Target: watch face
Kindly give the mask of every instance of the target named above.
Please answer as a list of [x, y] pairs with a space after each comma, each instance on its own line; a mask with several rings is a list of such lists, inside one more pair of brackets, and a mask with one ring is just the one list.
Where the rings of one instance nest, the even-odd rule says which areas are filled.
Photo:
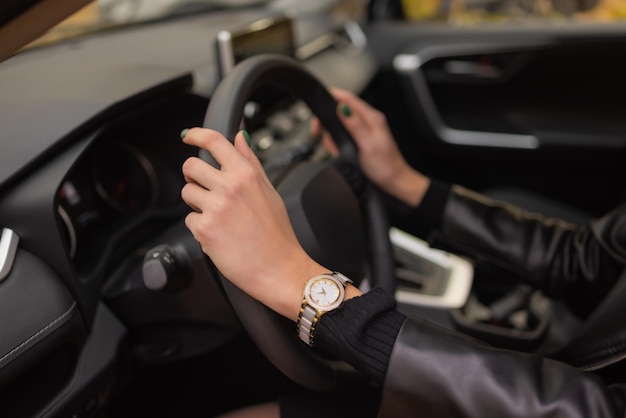
[[309, 293], [310, 296], [313, 301], [321, 306], [327, 306], [332, 305], [336, 301], [337, 301], [340, 295], [340, 291], [339, 286], [335, 282], [327, 278], [323, 278], [319, 280], [314, 282], [311, 287]]
[[315, 278], [308, 283], [305, 292], [305, 296], [309, 304], [318, 310], [325, 311], [331, 310], [340, 305], [343, 300], [344, 294], [344, 287], [338, 280], [331, 276], [327, 275], [322, 275]]

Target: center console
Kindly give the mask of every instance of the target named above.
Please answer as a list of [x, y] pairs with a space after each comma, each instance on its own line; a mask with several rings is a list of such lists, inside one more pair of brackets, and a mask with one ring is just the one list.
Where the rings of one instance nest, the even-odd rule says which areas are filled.
[[390, 235], [395, 261], [396, 288], [395, 295], [400, 310], [410, 315], [417, 315], [447, 328], [455, 329], [499, 347], [528, 351], [534, 351], [549, 342], [547, 336], [553, 307], [551, 301], [539, 291], [526, 284], [503, 277], [481, 277], [481, 271], [477, 270], [471, 260], [448, 252], [430, 247], [427, 242], [397, 228], [390, 228]]

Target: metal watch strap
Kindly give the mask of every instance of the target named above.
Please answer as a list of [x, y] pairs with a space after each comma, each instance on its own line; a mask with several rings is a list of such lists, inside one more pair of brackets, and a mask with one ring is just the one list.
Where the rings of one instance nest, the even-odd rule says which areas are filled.
[[[326, 311], [318, 310], [310, 306], [305, 296], [303, 294], [302, 304], [297, 325], [297, 330], [299, 338], [310, 346], [313, 346], [314, 342], [314, 333], [317, 322], [319, 319]], [[343, 285], [344, 289], [347, 285], [352, 283], [353, 281], [337, 271], [325, 275], [334, 277]]]
[[298, 321], [298, 335], [300, 339], [309, 345], [313, 347], [313, 333], [315, 329], [316, 324], [318, 320], [321, 315], [321, 312], [314, 309], [308, 304], [304, 297], [303, 300], [299, 318]]

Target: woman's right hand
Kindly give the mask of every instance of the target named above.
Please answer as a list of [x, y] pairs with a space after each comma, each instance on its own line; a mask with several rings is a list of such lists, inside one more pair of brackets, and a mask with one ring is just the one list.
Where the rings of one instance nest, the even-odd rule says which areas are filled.
[[[420, 202], [430, 184], [430, 179], [411, 167], [406, 161], [399, 150], [388, 125], [385, 115], [355, 95], [347, 91], [339, 89], [331, 89], [331, 93], [339, 103], [337, 111], [339, 117], [357, 145], [359, 152], [359, 161], [363, 171], [370, 180], [384, 191], [411, 206], [417, 206]], [[322, 144], [333, 155], [337, 154], [337, 148], [331, 137], [324, 132], [322, 138]], [[316, 119], [313, 127], [314, 132], [322, 129]]]

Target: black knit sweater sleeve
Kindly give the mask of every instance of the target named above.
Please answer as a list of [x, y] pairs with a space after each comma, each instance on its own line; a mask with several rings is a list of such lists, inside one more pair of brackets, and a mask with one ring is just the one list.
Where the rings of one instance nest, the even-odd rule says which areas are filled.
[[396, 310], [396, 301], [381, 288], [376, 287], [361, 296], [346, 301], [337, 309], [322, 316], [317, 325], [315, 333], [315, 346], [345, 361], [378, 383], [382, 383], [387, 369], [392, 348], [400, 328], [405, 319], [405, 315]]
[[[395, 309], [397, 305], [395, 299], [380, 288], [375, 287], [362, 296], [345, 301], [337, 310], [330, 312], [322, 317], [316, 327], [315, 343], [317, 347], [345, 361], [377, 382], [382, 384], [396, 337], [406, 316]], [[414, 208], [392, 198], [391, 207], [398, 212], [393, 215], [407, 220], [405, 230], [426, 239], [432, 230], [439, 228], [442, 218], [443, 209], [450, 191], [450, 185], [444, 182], [432, 179], [431, 184], [418, 207]]]
[[445, 182], [437, 179], [431, 179], [431, 183], [420, 204], [416, 207], [412, 207], [386, 194], [387, 204], [391, 216], [396, 222], [396, 226], [424, 240], [428, 241], [433, 231], [440, 229], [446, 202], [451, 191], [451, 184]]

